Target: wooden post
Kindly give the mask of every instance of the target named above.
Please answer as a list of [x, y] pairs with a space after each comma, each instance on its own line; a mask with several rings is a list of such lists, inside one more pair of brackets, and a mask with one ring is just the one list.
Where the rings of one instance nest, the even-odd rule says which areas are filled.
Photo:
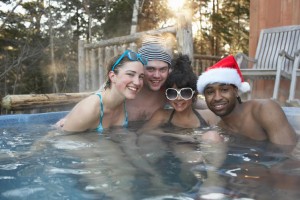
[[83, 40], [79, 40], [78, 43], [78, 70], [79, 86], [79, 92], [81, 92], [85, 91], [85, 61], [85, 57], [84, 42]]
[[124, 44], [121, 46], [120, 47], [121, 52], [123, 52], [127, 49], [127, 45], [125, 44]]
[[92, 85], [91, 83], [92, 87], [91, 85], [92, 88], [90, 89], [95, 90], [99, 89], [99, 83], [98, 70], [96, 62], [95, 49], [92, 49], [90, 52], [91, 68], [91, 79]]
[[182, 13], [178, 15], [177, 34], [176, 32], [177, 44], [178, 52], [182, 53], [183, 54], [187, 54], [192, 62], [193, 64], [193, 42], [192, 31], [191, 16], [187, 16], [189, 15], [186, 13], [184, 14]]
[[103, 67], [106, 67], [104, 63], [104, 52], [103, 48], [98, 48], [98, 66], [99, 70], [98, 68], [99, 74], [99, 85], [102, 86], [104, 84], [105, 80], [105, 68]]
[[[106, 48], [105, 46], [105, 51], [104, 55], [106, 56], [104, 56], [105, 62], [104, 60], [105, 65], [105, 69], [107, 69], [106, 67], [109, 63], [110, 59], [113, 57], [111, 48], [112, 47], [108, 46]], [[106, 74], [109, 73], [105, 70], [105, 79], [107, 79], [107, 78]]]
[[135, 52], [137, 52], [137, 44], [135, 42], [131, 42], [133, 43], [129, 43], [131, 44], [129, 45], [131, 50]]
[[119, 53], [118, 47], [119, 46], [115, 45], [113, 47], [113, 56], [117, 56]]
[[201, 71], [200, 73], [200, 63], [199, 59], [195, 59], [194, 62], [194, 66], [193, 64], [194, 68], [194, 73], [198, 76], [203, 72]]
[[90, 90], [91, 88], [91, 68], [90, 55], [89, 57], [91, 50], [86, 48], [84, 49], [85, 53], [85, 87], [84, 91]]

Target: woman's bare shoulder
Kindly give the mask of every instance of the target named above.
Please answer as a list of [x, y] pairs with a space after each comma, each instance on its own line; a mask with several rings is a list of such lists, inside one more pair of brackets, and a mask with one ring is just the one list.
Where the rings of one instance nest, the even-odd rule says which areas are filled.
[[100, 111], [100, 100], [98, 96], [96, 95], [90, 95], [82, 100], [74, 106], [70, 113], [69, 113], [67, 117], [70, 118], [68, 117], [72, 116], [72, 118], [80, 119], [85, 118], [92, 119], [98, 116]]

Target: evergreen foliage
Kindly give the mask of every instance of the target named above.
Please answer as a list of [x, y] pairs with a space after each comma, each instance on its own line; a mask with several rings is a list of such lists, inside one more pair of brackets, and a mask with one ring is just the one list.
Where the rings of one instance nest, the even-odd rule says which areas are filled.
[[[34, 0], [30, 1], [10, 0], [0, 0], [0, 88], [0, 96], [11, 94], [45, 93], [60, 92], [78, 92], [77, 45], [79, 38], [91, 42], [114, 37], [128, 35], [130, 31], [134, 0]], [[194, 43], [195, 53], [210, 55], [222, 55], [242, 51], [247, 54], [248, 48], [248, 32], [250, 0], [240, 0], [236, 1], [228, 0], [186, 0], [185, 8], [191, 8], [194, 23], [198, 23], [199, 31], [195, 34]], [[176, 12], [170, 10], [167, 4], [167, 0], [140, 0], [140, 4], [138, 20], [138, 31], [144, 31], [168, 26], [171, 18], [176, 19]]]

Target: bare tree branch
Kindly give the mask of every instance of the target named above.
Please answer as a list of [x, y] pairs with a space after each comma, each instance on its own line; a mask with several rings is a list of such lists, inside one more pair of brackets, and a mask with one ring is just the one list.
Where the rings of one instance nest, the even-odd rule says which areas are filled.
[[0, 28], [0, 30], [1, 32], [4, 27], [10, 16], [14, 11], [22, 2], [22, 0], [19, 0], [19, 1], [7, 15], [2, 24]]
[[41, 53], [40, 49], [39, 49], [32, 51], [28, 51], [32, 49], [26, 44], [25, 44], [22, 49], [18, 57], [19, 58], [15, 60], [1, 75], [0, 73], [0, 80], [2, 80], [8, 72], [10, 72], [13, 68], [17, 67], [24, 61], [31, 58], [36, 56], [40, 54]]

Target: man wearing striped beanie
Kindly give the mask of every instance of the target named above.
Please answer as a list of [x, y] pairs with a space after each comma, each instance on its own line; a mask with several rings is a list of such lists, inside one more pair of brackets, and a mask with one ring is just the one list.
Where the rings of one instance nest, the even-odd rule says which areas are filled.
[[162, 39], [158, 37], [151, 37], [144, 40], [141, 47], [138, 52], [145, 57], [149, 61], [145, 69], [144, 86], [135, 99], [131, 100], [127, 100], [126, 105], [127, 108], [129, 121], [144, 121], [149, 120], [153, 113], [158, 109], [163, 107], [166, 103], [166, 99], [164, 95], [164, 84], [168, 76], [171, 63], [171, 50], [166, 48]]

